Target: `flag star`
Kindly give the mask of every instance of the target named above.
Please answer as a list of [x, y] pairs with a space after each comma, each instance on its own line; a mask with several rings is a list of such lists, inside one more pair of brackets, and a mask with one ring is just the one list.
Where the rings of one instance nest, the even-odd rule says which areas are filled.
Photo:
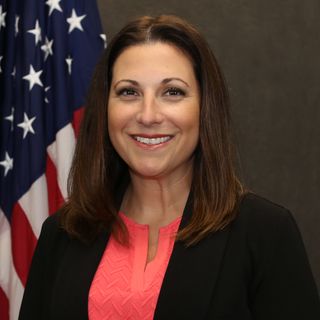
[[15, 17], [15, 35], [16, 37], [19, 32], [19, 20], [20, 18], [17, 14]]
[[7, 153], [9, 152], [5, 152], [5, 158], [4, 160], [0, 162], [0, 165], [4, 167], [5, 173], [4, 171], [4, 176], [6, 176], [10, 169], [11, 171], [13, 167], [13, 158], [10, 158], [9, 154]]
[[7, 13], [2, 11], [2, 5], [0, 5], [0, 29], [1, 31], [1, 27], [5, 27], [6, 26], [5, 21], [5, 17]]
[[87, 15], [77, 16], [75, 9], [72, 9], [72, 13], [71, 17], [68, 18], [67, 21], [69, 24], [69, 29], [68, 33], [70, 33], [76, 28], [82, 31], [84, 31], [82, 27], [81, 22], [86, 16]]
[[33, 121], [37, 118], [35, 117], [29, 119], [26, 113], [24, 113], [24, 121], [16, 126], [23, 128], [24, 132], [23, 133], [23, 139], [25, 139], [25, 138], [29, 132], [35, 134], [34, 130], [32, 126]]
[[46, 58], [47, 59], [49, 55], [53, 55], [52, 47], [53, 43], [53, 40], [49, 41], [47, 37], [45, 39], [45, 44], [41, 46], [41, 51], [42, 49], [45, 53], [44, 61], [45, 60], [46, 62]]
[[68, 72], [70, 76], [72, 72], [72, 66], [73, 60], [70, 56], [70, 54], [65, 60], [68, 66]]
[[104, 48], [108, 47], [107, 46], [107, 42], [106, 35], [104, 34], [100, 34], [100, 38], [103, 40], [104, 44]]
[[34, 29], [29, 30], [26, 32], [34, 34], [35, 36], [35, 45], [42, 40], [41, 35], [41, 29], [39, 24], [39, 20], [36, 20], [36, 23]]
[[11, 114], [3, 119], [10, 121], [11, 123], [11, 131], [13, 131], [13, 127], [14, 113], [14, 108], [11, 109]]
[[29, 91], [31, 91], [34, 85], [37, 84], [41, 86], [43, 86], [43, 85], [40, 79], [40, 76], [43, 71], [41, 70], [37, 72], [36, 73], [32, 65], [30, 65], [30, 69], [29, 74], [22, 78], [28, 81], [29, 81]]
[[[47, 103], [48, 105], [49, 101], [47, 97], [46, 96], [44, 100], [46, 104]], [[45, 88], [45, 92], [48, 92], [46, 91], [50, 90], [50, 86], [48, 86]]]
[[16, 74], [16, 68], [14, 65], [13, 70], [11, 74], [14, 78]]
[[0, 73], [2, 73], [1, 62], [3, 58], [3, 56], [0, 56]]
[[61, 0], [49, 0], [45, 3], [50, 7], [49, 12], [49, 16], [51, 15], [54, 10], [58, 10], [58, 11], [62, 12], [62, 7], [61, 9], [59, 2], [60, 4]]

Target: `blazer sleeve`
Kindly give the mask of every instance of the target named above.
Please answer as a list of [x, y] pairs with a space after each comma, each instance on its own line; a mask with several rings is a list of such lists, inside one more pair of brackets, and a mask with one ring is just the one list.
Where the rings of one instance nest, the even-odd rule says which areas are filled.
[[296, 224], [290, 212], [286, 211], [277, 220], [274, 229], [261, 231], [268, 234], [265, 239], [266, 243], [264, 244], [268, 249], [267, 253], [264, 258], [263, 267], [256, 282], [252, 312], [255, 320], [285, 320], [283, 319], [298, 320], [304, 319], [313, 320], [320, 320], [320, 304], [319, 297], [301, 236]]
[[19, 315], [19, 320], [40, 319], [45, 319], [44, 312], [47, 302], [49, 298], [48, 294], [49, 290], [48, 289], [52, 280], [50, 276], [52, 257], [52, 244], [59, 227], [55, 216], [51, 216], [44, 222], [33, 257], [24, 293]]

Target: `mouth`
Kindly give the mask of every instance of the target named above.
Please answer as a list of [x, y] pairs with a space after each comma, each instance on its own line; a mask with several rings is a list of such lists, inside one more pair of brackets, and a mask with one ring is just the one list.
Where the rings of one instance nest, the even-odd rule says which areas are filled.
[[136, 141], [145, 145], [152, 146], [154, 146], [162, 144], [167, 142], [173, 138], [173, 136], [167, 135], [158, 136], [148, 137], [136, 135], [132, 135], [131, 137]]

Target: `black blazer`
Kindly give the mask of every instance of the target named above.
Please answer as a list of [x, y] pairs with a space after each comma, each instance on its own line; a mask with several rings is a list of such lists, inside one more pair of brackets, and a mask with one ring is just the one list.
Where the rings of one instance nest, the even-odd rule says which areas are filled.
[[[162, 285], [155, 313], [154, 319], [166, 320], [170, 319], [257, 320], [320, 320], [320, 304], [317, 290], [299, 232], [291, 214], [284, 208], [250, 193], [242, 201], [237, 219], [224, 230], [208, 236], [193, 247], [186, 248], [181, 242], [176, 242]], [[88, 294], [92, 280], [107, 243], [109, 235], [104, 232], [91, 246], [72, 239], [59, 227], [57, 214], [45, 220], [34, 256], [26, 287], [19, 318], [21, 320], [51, 319], [64, 320], [80, 320], [88, 318]], [[180, 228], [188, 224], [190, 213], [190, 198], [184, 212]]]

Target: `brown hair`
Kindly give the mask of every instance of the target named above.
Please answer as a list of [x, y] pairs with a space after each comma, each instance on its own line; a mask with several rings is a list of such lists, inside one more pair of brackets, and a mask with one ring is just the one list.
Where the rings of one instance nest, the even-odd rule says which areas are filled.
[[[65, 229], [72, 235], [84, 240], [91, 240], [103, 229], [108, 229], [114, 232], [119, 241], [126, 238], [126, 229], [117, 216], [122, 196], [129, 182], [129, 175], [127, 166], [115, 151], [109, 139], [107, 125], [107, 105], [113, 66], [118, 56], [128, 47], [151, 42], [162, 42], [171, 44], [186, 54], [192, 63], [199, 86], [201, 99], [200, 108], [200, 123], [199, 142], [195, 152], [194, 171], [192, 185], [192, 214], [189, 224], [178, 233], [177, 239], [185, 241], [189, 245], [197, 242], [210, 233], [226, 227], [236, 216], [236, 207], [242, 193], [242, 187], [238, 180], [234, 169], [230, 136], [230, 119], [228, 94], [224, 79], [217, 62], [206, 41], [194, 27], [179, 17], [162, 15], [158, 17], [142, 17], [127, 24], [110, 42], [95, 70], [88, 96], [84, 118], [82, 123], [69, 178], [69, 199], [63, 208], [62, 223]], [[120, 233], [114, 231], [120, 229]]]

